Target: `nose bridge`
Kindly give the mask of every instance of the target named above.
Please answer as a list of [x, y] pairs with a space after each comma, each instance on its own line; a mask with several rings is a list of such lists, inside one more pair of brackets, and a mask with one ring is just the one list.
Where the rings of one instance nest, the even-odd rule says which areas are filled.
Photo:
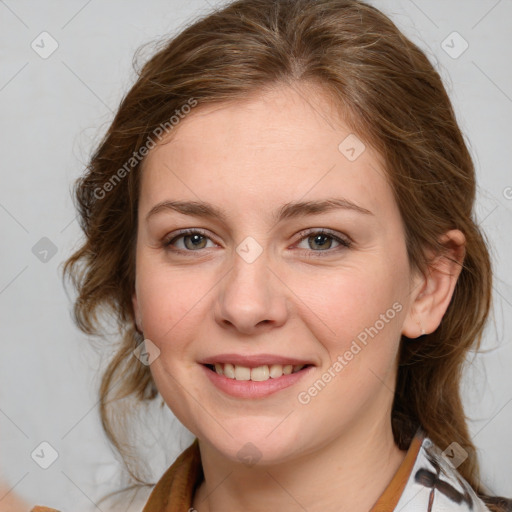
[[263, 248], [253, 237], [247, 237], [236, 248], [236, 252], [233, 256], [232, 270], [227, 274], [221, 285], [220, 292], [217, 298], [217, 321], [224, 325], [228, 324], [243, 332], [249, 333], [258, 326], [269, 324], [281, 325], [286, 315], [286, 300], [279, 281], [275, 277], [271, 269], [272, 263], [269, 250]]

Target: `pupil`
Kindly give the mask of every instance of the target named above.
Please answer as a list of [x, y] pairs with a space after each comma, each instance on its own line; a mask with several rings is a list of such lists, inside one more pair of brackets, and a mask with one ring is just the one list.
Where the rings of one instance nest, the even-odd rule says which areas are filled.
[[201, 242], [202, 235], [196, 234], [192, 235], [188, 235], [187, 239], [188, 237], [190, 240], [191, 238], [193, 247], [198, 247]]
[[321, 246], [326, 244], [324, 242], [324, 244], [320, 243], [318, 243], [319, 239], [321, 242], [322, 238], [324, 241], [330, 237], [327, 236], [329, 235], [317, 235], [314, 237], [312, 238], [316, 241], [314, 243]]

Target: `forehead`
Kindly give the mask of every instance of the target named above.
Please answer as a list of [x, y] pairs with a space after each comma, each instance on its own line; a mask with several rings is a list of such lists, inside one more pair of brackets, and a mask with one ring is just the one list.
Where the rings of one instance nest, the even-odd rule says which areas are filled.
[[260, 202], [280, 204], [287, 201], [303, 199], [314, 200], [340, 194], [376, 212], [396, 208], [391, 190], [387, 182], [382, 159], [368, 144], [364, 144], [342, 120], [329, 98], [318, 90], [313, 95], [311, 90], [282, 87], [243, 100], [213, 105], [198, 106], [175, 126], [168, 139], [150, 151], [143, 164], [141, 205], [176, 198], [217, 200], [227, 207], [231, 204], [239, 209], [257, 207]]

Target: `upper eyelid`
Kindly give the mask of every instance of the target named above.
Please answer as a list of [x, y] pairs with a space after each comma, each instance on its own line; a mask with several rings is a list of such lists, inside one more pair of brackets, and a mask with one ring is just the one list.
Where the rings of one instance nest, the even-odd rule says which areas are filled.
[[189, 236], [196, 233], [200, 235], [210, 239], [210, 240], [214, 241], [214, 237], [210, 236], [207, 231], [206, 231], [201, 228], [189, 228], [187, 229], [179, 230], [176, 232], [165, 236], [163, 240], [164, 243], [167, 244], [182, 237]]
[[344, 240], [352, 245], [353, 239], [344, 233], [340, 233], [328, 228], [308, 228], [297, 233], [301, 240], [307, 236], [314, 234], [319, 233], [331, 236], [334, 238], [338, 238]]

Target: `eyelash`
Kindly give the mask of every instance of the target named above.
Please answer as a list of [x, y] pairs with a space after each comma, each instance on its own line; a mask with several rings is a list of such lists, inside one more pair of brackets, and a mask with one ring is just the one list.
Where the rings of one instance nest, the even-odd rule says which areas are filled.
[[[320, 229], [316, 230], [306, 230], [299, 233], [301, 237], [297, 243], [299, 243], [313, 235], [324, 235], [334, 240], [340, 244], [338, 248], [317, 251], [313, 250], [301, 249], [308, 252], [309, 256], [318, 257], [323, 257], [325, 253], [328, 255], [343, 249], [349, 249], [352, 245], [352, 241], [349, 239], [342, 238], [327, 229]], [[201, 229], [197, 228], [193, 229], [188, 229], [180, 230], [174, 237], [163, 240], [163, 247], [177, 253], [188, 253], [201, 252], [201, 250], [194, 251], [190, 250], [176, 249], [171, 248], [173, 243], [184, 236], [197, 234], [211, 240], [207, 233]]]

